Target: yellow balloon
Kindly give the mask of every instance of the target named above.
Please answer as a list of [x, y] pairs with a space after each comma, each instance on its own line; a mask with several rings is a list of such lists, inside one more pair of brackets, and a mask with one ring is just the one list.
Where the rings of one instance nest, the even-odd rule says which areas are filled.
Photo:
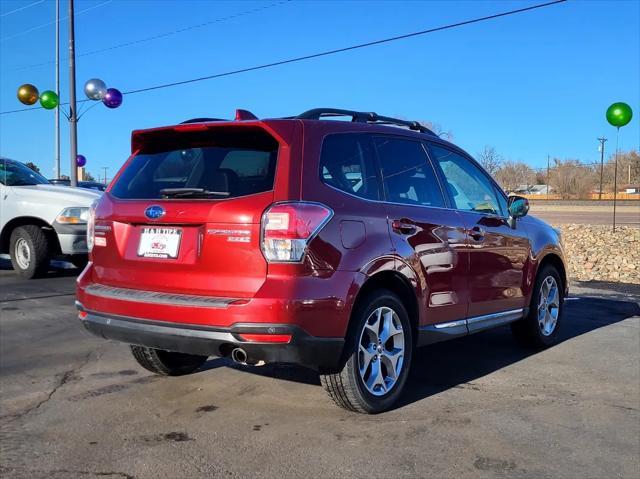
[[24, 84], [19, 87], [17, 94], [17, 97], [20, 102], [26, 105], [32, 105], [36, 103], [39, 98], [39, 94], [38, 90], [34, 85], [30, 84]]

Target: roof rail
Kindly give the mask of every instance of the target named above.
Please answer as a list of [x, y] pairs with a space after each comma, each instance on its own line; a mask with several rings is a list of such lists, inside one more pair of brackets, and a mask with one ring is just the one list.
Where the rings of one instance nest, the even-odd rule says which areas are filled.
[[405, 126], [413, 130], [437, 136], [433, 131], [416, 121], [409, 121], [385, 116], [381, 116], [374, 112], [363, 112], [348, 110], [329, 108], [316, 108], [305, 112], [295, 117], [298, 119], [319, 120], [323, 117], [342, 116], [351, 117], [353, 122], [381, 124], [387, 124], [401, 126]]
[[230, 120], [215, 118], [192, 118], [194, 119], [189, 119], [181, 122], [180, 124], [199, 123], [205, 122], [224, 121], [228, 121]]

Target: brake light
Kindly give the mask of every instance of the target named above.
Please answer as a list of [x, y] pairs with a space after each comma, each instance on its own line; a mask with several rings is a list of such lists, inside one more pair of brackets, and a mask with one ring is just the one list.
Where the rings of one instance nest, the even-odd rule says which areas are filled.
[[94, 244], [95, 228], [95, 212], [98, 200], [97, 200], [92, 203], [89, 209], [88, 217], [87, 222], [87, 247], [89, 252], [91, 252], [93, 248]]
[[333, 215], [332, 210], [325, 206], [317, 203], [300, 202], [275, 203], [265, 211], [262, 217], [262, 251], [268, 262], [300, 262], [304, 256], [308, 244], [328, 222]]

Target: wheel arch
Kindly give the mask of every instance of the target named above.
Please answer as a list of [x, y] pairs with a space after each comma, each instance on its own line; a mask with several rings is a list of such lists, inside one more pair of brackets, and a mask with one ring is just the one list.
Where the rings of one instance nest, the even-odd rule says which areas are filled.
[[[356, 311], [357, 307], [364, 297], [372, 291], [379, 289], [385, 289], [391, 291], [399, 297], [406, 309], [412, 326], [413, 340], [415, 341], [417, 337], [419, 321], [419, 312], [418, 299], [414, 288], [408, 279], [396, 271], [386, 270], [377, 273], [368, 278], [360, 288], [356, 296], [353, 304], [352, 313]], [[352, 323], [352, 318], [350, 318], [350, 328]]]
[[554, 267], [560, 274], [563, 285], [563, 290], [566, 292], [568, 288], [568, 280], [566, 268], [564, 263], [560, 256], [552, 252], [550, 252], [543, 257], [540, 261], [537, 271], [536, 276], [546, 265], [550, 265]]
[[14, 230], [19, 227], [29, 225], [33, 225], [41, 227], [44, 231], [46, 235], [53, 253], [55, 254], [59, 254], [61, 250], [57, 235], [51, 225], [41, 218], [28, 216], [24, 216], [11, 219], [3, 228], [0, 234], [0, 253], [9, 253], [10, 241], [11, 235]]

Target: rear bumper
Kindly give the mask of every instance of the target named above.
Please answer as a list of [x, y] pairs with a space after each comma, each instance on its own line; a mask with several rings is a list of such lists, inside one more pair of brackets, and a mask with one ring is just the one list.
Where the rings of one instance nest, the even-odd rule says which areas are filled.
[[[80, 320], [87, 330], [98, 337], [170, 351], [209, 356], [229, 356], [233, 348], [241, 348], [246, 352], [248, 361], [263, 361], [267, 363], [292, 363], [316, 369], [332, 370], [339, 364], [344, 346], [344, 338], [321, 338], [310, 335], [301, 328], [294, 325], [254, 323], [235, 324], [228, 328], [211, 327], [199, 325], [170, 323], [94, 312], [85, 309], [80, 302], [75, 302], [81, 313]], [[291, 335], [291, 340], [286, 343], [273, 343], [245, 341], [240, 334], [258, 334]]]
[[275, 324], [287, 325], [299, 328], [315, 338], [344, 338], [346, 334], [352, 305], [365, 277], [362, 273], [344, 272], [335, 272], [314, 276], [269, 276], [255, 295], [250, 298], [217, 297], [180, 292], [180, 285], [175, 285], [173, 292], [151, 291], [130, 288], [129, 282], [123, 287], [100, 284], [93, 280], [93, 272], [100, 267], [90, 263], [79, 277], [77, 283], [77, 299], [87, 311], [114, 317], [126, 317], [172, 325], [198, 328], [200, 327], [227, 330], [238, 324], [270, 325]]

